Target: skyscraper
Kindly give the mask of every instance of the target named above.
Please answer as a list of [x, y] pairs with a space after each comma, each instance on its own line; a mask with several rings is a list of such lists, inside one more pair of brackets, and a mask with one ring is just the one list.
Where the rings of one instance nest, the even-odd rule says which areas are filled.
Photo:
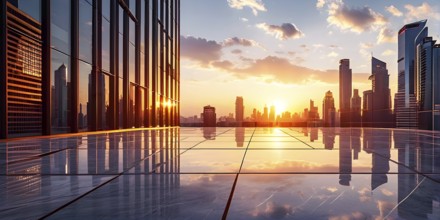
[[353, 92], [353, 96], [351, 99], [351, 120], [350, 127], [360, 127], [361, 125], [362, 120], [361, 115], [361, 96], [360, 98], [358, 89], [354, 89]]
[[215, 107], [208, 105], [209, 106], [204, 106], [203, 111], [203, 126], [206, 127], [216, 127], [216, 116]]
[[372, 56], [371, 71], [372, 75], [368, 78], [372, 81], [372, 95], [371, 100], [372, 104], [371, 108], [371, 120], [372, 126], [377, 127], [392, 127], [393, 125], [391, 106], [391, 99], [389, 85], [389, 77], [387, 68], [386, 63]]
[[[121, 0], [90, 1], [86, 0], [34, 1], [30, 4], [25, 1], [3, 0], [0, 5], [0, 104], [0, 138], [61, 133], [75, 133], [84, 130], [88, 131], [138, 127], [162, 127], [179, 125], [180, 103], [180, 0], [159, 1]], [[83, 120], [79, 120], [80, 112], [84, 116]], [[18, 83], [21, 87], [13, 86]]]
[[236, 97], [235, 108], [236, 122], [236, 126], [237, 126], [241, 127], [243, 122], [244, 116], [244, 111], [243, 98], [238, 96]]
[[352, 85], [352, 71], [350, 68], [350, 63], [349, 59], [342, 59], [340, 60], [339, 71], [339, 99], [340, 119], [340, 123], [341, 127], [346, 127], [350, 126], [350, 111], [351, 107]]
[[276, 112], [275, 112], [276, 110], [274, 105], [271, 105], [269, 115], [269, 121], [271, 122], [275, 122], [275, 118]]
[[323, 126], [326, 127], [334, 127], [336, 123], [335, 124], [336, 117], [335, 119], [336, 111], [334, 101], [334, 99], [331, 91], [327, 91], [324, 98], [323, 103], [323, 111], [322, 109], [323, 115], [322, 114], [323, 122]]
[[368, 90], [363, 92], [363, 99], [362, 118], [362, 126], [365, 127], [373, 127], [373, 92], [372, 90]]
[[263, 117], [262, 115], [263, 119], [261, 119], [265, 122], [266, 121], [268, 121], [268, 116], [269, 118], [268, 112], [268, 108], [266, 104], [263, 111]]
[[415, 68], [414, 64], [415, 54], [415, 48], [427, 35], [428, 29], [425, 27], [427, 20], [423, 20], [405, 25], [398, 31], [398, 90], [395, 96], [396, 127], [401, 128], [418, 128], [417, 117], [417, 104], [415, 94]]
[[440, 70], [438, 67], [440, 61], [439, 50], [440, 45], [435, 45], [435, 41], [430, 37], [425, 37], [416, 47], [415, 69], [416, 91], [416, 95], [419, 108], [418, 118], [419, 120], [419, 129], [434, 130], [434, 119], [435, 111], [434, 113], [435, 105], [440, 105], [440, 95], [439, 91], [440, 81]]

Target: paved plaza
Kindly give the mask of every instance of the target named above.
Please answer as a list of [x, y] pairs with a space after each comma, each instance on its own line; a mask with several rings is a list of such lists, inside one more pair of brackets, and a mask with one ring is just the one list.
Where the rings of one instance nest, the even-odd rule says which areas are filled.
[[440, 133], [411, 130], [359, 128], [168, 128], [155, 130], [149, 129], [109, 133], [105, 132], [99, 133], [18, 139], [0, 142], [0, 219], [7, 219], [247, 219], [440, 219]]

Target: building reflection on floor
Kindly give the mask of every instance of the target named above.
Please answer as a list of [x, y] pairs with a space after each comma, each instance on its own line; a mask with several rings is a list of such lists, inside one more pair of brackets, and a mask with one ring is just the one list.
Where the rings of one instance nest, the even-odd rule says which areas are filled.
[[[258, 219], [259, 205], [252, 209], [240, 195], [246, 192], [264, 195], [270, 185], [264, 185], [265, 177], [279, 175], [271, 181], [281, 178], [279, 182], [288, 181], [282, 178], [298, 179], [305, 178], [309, 181], [323, 179], [321, 187], [358, 191], [359, 179], [369, 176], [369, 192], [378, 196], [376, 202], [384, 202], [383, 198], [379, 199], [381, 193], [387, 196], [389, 207], [384, 211], [375, 204], [349, 207], [349, 211], [371, 212], [371, 216], [408, 219], [440, 219], [440, 134], [405, 130], [358, 128], [175, 128], [114, 133], [107, 133], [60, 138], [25, 139], [0, 143], [0, 162], [1, 166], [0, 185], [3, 192], [0, 196], [0, 215], [18, 219], [22, 218], [59, 217], [72, 219], [90, 216], [109, 218], [129, 218], [133, 219], [150, 216], [156, 218], [220, 218], [226, 213], [225, 206], [230, 203], [229, 215], [231, 219]], [[270, 151], [283, 153], [310, 153], [315, 156], [314, 162], [334, 166], [338, 170], [301, 171], [300, 167], [284, 167], [282, 172], [270, 167], [265, 167], [264, 173], [253, 171], [242, 172], [241, 167], [255, 155]], [[312, 212], [302, 204], [302, 209], [286, 209], [283, 217], [296, 216], [316, 218], [316, 210]], [[184, 156], [203, 151], [213, 164], [202, 164], [202, 158], [187, 160]], [[320, 206], [335, 204], [345, 204], [353, 199], [348, 192], [343, 197], [335, 199], [332, 203], [323, 201]], [[311, 186], [293, 182], [285, 187], [307, 193]], [[271, 196], [263, 204], [267, 206], [286, 199], [287, 195]], [[201, 172], [180, 172], [188, 166], [201, 166]], [[236, 172], [222, 172], [223, 168], [236, 164], [241, 168]], [[319, 216], [326, 218], [337, 214], [323, 208]], [[359, 168], [366, 158], [371, 158], [367, 169]], [[214, 150], [199, 147], [215, 143], [219, 146]], [[256, 179], [246, 188], [239, 187], [251, 178]], [[265, 158], [276, 164], [282, 162], [269, 155]], [[244, 155], [236, 160], [227, 156], [238, 153]], [[203, 166], [218, 166], [216, 170], [208, 169], [203, 172]], [[329, 157], [334, 153], [340, 157], [336, 161]], [[281, 193], [284, 189], [277, 190], [271, 189], [272, 194]], [[253, 144], [261, 144], [262, 148], [252, 148]], [[286, 142], [281, 145], [270, 140]], [[310, 190], [317, 194], [317, 188]]]

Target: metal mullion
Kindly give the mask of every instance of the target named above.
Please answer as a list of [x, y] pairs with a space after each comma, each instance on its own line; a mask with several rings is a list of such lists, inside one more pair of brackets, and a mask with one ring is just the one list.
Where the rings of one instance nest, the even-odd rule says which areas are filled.
[[7, 138], [8, 128], [7, 123], [8, 125], [7, 114], [8, 116], [7, 107], [7, 50], [7, 29], [6, 20], [7, 18], [6, 13], [7, 9], [7, 5], [6, 1], [0, 1], [0, 29], [2, 30], [0, 33], [0, 91], [0, 103], [4, 103], [0, 107], [0, 139], [4, 139]]
[[79, 85], [79, 59], [78, 61], [79, 53], [79, 32], [78, 28], [79, 23], [78, 19], [79, 15], [79, 1], [73, 0], [71, 2], [71, 55], [70, 59], [71, 63], [71, 104], [70, 108], [71, 112], [71, 118], [70, 122], [71, 126], [71, 133], [78, 133], [78, 107], [79, 99], [78, 95]]

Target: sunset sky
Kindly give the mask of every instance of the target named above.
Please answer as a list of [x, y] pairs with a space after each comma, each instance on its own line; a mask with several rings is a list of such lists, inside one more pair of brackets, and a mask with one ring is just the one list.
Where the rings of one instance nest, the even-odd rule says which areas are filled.
[[281, 110], [300, 112], [309, 105], [309, 100], [313, 99], [321, 112], [323, 98], [326, 91], [331, 90], [335, 98], [335, 104], [338, 109], [338, 68], [340, 59], [349, 58], [353, 72], [353, 88], [359, 89], [360, 93], [371, 88], [371, 82], [367, 79], [371, 72], [371, 54], [387, 63], [390, 76], [392, 99], [397, 88], [397, 32], [404, 24], [428, 18], [429, 35], [439, 40], [440, 30], [440, 6], [438, 0], [418, 1], [389, 0], [385, 1], [343, 0], [189, 0], [183, 0], [181, 6], [181, 115], [186, 117], [200, 114], [204, 105], [216, 106], [217, 116], [235, 113], [235, 96], [244, 96], [245, 117], [250, 115], [253, 107], [261, 111], [265, 104], [279, 106], [277, 113]]

